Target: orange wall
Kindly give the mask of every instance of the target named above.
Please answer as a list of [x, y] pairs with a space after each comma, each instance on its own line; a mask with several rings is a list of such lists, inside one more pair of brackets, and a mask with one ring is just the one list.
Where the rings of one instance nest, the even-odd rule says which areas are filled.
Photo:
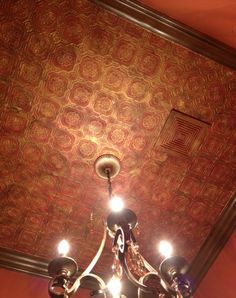
[[200, 284], [193, 298], [236, 298], [236, 231], [235, 231], [219, 255]]
[[[35, 277], [25, 274], [17, 272], [7, 270], [3, 269], [0, 269], [0, 278], [1, 282], [0, 291], [0, 297], [3, 298], [45, 298], [49, 297], [47, 292], [48, 280], [43, 278]], [[88, 290], [81, 289], [72, 297], [79, 298], [87, 298], [91, 297]]]
[[191, 0], [180, 0], [176, 1], [170, 0], [139, 0], [149, 6], [187, 25], [213, 37], [235, 48], [236, 48], [236, 0], [199, 0], [195, 1]]

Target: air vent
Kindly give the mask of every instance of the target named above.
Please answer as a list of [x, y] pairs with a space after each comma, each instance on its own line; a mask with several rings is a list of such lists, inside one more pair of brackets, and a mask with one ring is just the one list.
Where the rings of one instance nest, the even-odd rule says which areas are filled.
[[161, 132], [157, 145], [164, 148], [170, 152], [180, 154], [187, 157], [191, 156], [197, 152], [205, 137], [210, 124], [207, 123], [194, 118], [188, 115], [182, 113], [175, 110], [172, 110]]

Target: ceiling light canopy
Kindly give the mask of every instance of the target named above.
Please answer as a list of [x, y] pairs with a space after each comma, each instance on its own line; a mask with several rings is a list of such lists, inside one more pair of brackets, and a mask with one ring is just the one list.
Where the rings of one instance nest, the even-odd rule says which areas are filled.
[[[162, 298], [167, 298], [171, 297], [178, 298], [191, 298], [191, 287], [186, 275], [188, 267], [184, 258], [171, 256], [173, 251], [171, 244], [166, 241], [161, 241], [159, 247], [159, 251], [167, 258], [160, 264], [159, 269], [154, 269], [139, 252], [139, 247], [134, 235], [133, 231], [137, 225], [137, 217], [133, 211], [124, 207], [123, 201], [119, 197], [113, 196], [112, 190], [111, 179], [118, 175], [120, 170], [120, 162], [114, 155], [104, 155], [95, 160], [95, 170], [98, 176], [107, 180], [108, 186], [108, 195], [112, 212], [108, 215], [101, 244], [95, 256], [83, 273], [78, 275], [78, 267], [75, 260], [66, 256], [69, 250], [69, 245], [67, 241], [62, 240], [58, 247], [59, 256], [50, 262], [48, 268], [49, 274], [52, 278], [49, 284], [49, 295], [53, 298], [69, 298], [77, 291], [81, 284], [82, 279], [93, 278], [98, 282], [99, 290], [92, 291], [91, 296], [102, 295], [106, 298], [109, 291], [114, 298], [125, 297], [122, 292], [122, 279], [126, 276], [137, 288], [137, 297], [142, 298], [145, 293], [150, 293]], [[113, 246], [112, 250], [113, 256], [112, 272], [110, 281], [107, 283], [101, 278], [95, 274], [91, 273], [102, 253], [106, 242], [107, 234], [113, 239]], [[151, 287], [146, 285], [148, 279], [154, 276], [157, 286]]]

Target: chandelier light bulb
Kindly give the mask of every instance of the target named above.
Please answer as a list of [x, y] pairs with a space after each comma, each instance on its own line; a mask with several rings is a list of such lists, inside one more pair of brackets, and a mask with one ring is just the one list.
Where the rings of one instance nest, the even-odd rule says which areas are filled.
[[120, 297], [121, 288], [121, 284], [120, 279], [114, 276], [110, 279], [110, 280], [107, 285], [109, 290], [113, 297], [113, 298], [117, 298]]
[[63, 240], [59, 242], [58, 247], [58, 251], [59, 255], [66, 256], [70, 249], [70, 247], [69, 243], [65, 240]]
[[121, 198], [117, 196], [113, 196], [110, 201], [110, 206], [111, 210], [115, 212], [119, 212], [124, 208], [124, 204], [122, 199]]
[[161, 254], [166, 258], [170, 257], [171, 256], [173, 252], [173, 248], [171, 244], [170, 243], [170, 242], [163, 240], [161, 242], [160, 240], [159, 246], [159, 250], [160, 254]]

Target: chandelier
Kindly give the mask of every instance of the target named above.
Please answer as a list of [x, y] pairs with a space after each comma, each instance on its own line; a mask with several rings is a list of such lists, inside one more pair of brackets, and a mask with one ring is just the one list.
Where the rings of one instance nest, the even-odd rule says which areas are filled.
[[[112, 211], [108, 216], [104, 229], [104, 234], [99, 248], [95, 256], [83, 273], [79, 274], [77, 264], [75, 260], [67, 256], [69, 249], [68, 243], [64, 240], [60, 242], [58, 247], [59, 257], [54, 258], [49, 264], [48, 268], [48, 272], [51, 277], [48, 290], [50, 297], [55, 298], [70, 298], [79, 288], [83, 279], [90, 278], [94, 279], [98, 284], [98, 290], [91, 291], [91, 296], [99, 295], [104, 297], [123, 298], [129, 298], [122, 294], [122, 279], [125, 275], [131, 283], [132, 282], [137, 289], [137, 297], [141, 298], [149, 294], [153, 297], [164, 298], [191, 298], [191, 286], [186, 274], [188, 267], [186, 260], [182, 257], [176, 256], [167, 256], [161, 263], [158, 270], [154, 269], [139, 252], [139, 247], [134, 235], [133, 231], [137, 225], [137, 218], [135, 213], [131, 210], [123, 207], [122, 201], [112, 194], [112, 188], [111, 179], [118, 175], [120, 170], [120, 162], [118, 158], [113, 155], [106, 154], [99, 157], [95, 162], [95, 171], [99, 177], [107, 180], [108, 186], [108, 193], [110, 204]], [[100, 276], [91, 273], [93, 269], [100, 257], [105, 246], [107, 234], [113, 239], [112, 252], [113, 253], [112, 276], [108, 284]], [[170, 249], [167, 244], [166, 249]]]

